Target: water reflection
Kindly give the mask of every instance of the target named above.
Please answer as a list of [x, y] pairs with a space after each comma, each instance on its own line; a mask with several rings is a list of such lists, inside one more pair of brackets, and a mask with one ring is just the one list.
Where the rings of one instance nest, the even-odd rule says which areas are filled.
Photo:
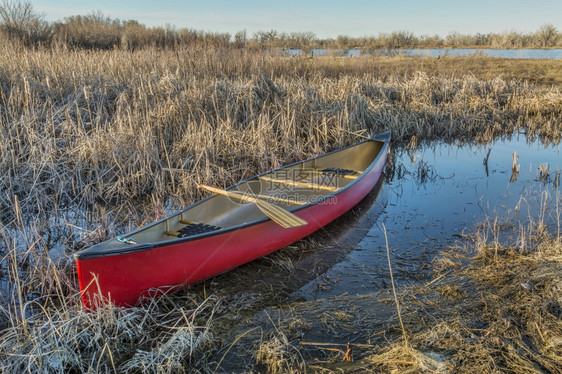
[[337, 278], [338, 282], [328, 289], [316, 293], [311, 283], [300, 291], [311, 298], [340, 293], [370, 294], [384, 288], [388, 274], [384, 241], [381, 224], [386, 225], [398, 281], [403, 284], [414, 283], [430, 275], [430, 262], [443, 248], [454, 244], [465, 230], [473, 231], [476, 225], [488, 218], [515, 216], [524, 221], [539, 214], [541, 193], [549, 193], [552, 199], [559, 179], [555, 170], [560, 170], [562, 159], [559, 145], [544, 146], [537, 141], [528, 143], [523, 135], [481, 146], [457, 146], [445, 144], [436, 144], [414, 150], [414, 156], [410, 150], [396, 151], [392, 177], [378, 199], [387, 202], [378, 222], [371, 227], [355, 250], [328, 272], [325, 277]]
[[[298, 290], [309, 282], [317, 282], [319, 277], [335, 265], [345, 259], [348, 254], [353, 251], [377, 221], [384, 208], [385, 200], [379, 198], [384, 185], [384, 178], [381, 178], [370, 193], [355, 207], [336, 220], [305, 239], [265, 258], [259, 259], [223, 275], [207, 281], [205, 285], [196, 285], [191, 288], [205, 287], [215, 290], [227, 295], [238, 292], [248, 292], [262, 295], [259, 300], [255, 300], [255, 307], [260, 309], [274, 301], [276, 303], [280, 301], [279, 295], [287, 295]], [[275, 290], [275, 295], [269, 295], [264, 289]], [[237, 279], [234, 284], [231, 279]], [[288, 266], [281, 266], [284, 262]]]

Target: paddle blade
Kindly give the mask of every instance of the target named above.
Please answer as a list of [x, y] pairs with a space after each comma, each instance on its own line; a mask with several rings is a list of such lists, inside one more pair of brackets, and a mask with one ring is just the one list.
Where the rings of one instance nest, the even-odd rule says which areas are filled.
[[198, 188], [207, 190], [217, 194], [226, 196], [240, 200], [255, 203], [260, 210], [269, 218], [284, 228], [290, 228], [302, 226], [308, 224], [305, 220], [282, 208], [253, 196], [247, 195], [237, 192], [223, 190], [209, 186], [203, 185], [199, 185]]
[[266, 202], [261, 200], [256, 199], [254, 202], [261, 211], [268, 217], [275, 222], [281, 226], [285, 228], [290, 228], [302, 226], [309, 223], [303, 219], [284, 209], [272, 204]]

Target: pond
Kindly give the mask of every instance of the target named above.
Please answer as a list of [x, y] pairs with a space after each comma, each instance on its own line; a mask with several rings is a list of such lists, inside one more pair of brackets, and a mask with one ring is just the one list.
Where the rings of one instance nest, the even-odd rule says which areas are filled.
[[480, 49], [468, 48], [464, 48], [460, 49], [410, 49], [406, 50], [406, 54], [410, 56], [442, 57], [447, 55], [454, 56], [469, 56], [478, 55], [492, 57], [518, 59], [562, 59], [562, 49], [492, 49], [484, 48]]
[[[230, 341], [238, 340], [223, 359], [222, 370], [243, 370], [244, 364], [238, 357], [253, 355], [247, 350], [257, 340], [282, 332], [291, 341], [343, 344], [347, 342], [371, 344], [373, 338], [396, 312], [390, 293], [390, 280], [385, 237], [386, 232], [395, 282], [398, 287], [430, 282], [432, 278], [432, 261], [446, 248], [462, 242], [465, 234], [474, 233], [481, 222], [488, 220], [501, 222], [509, 216], [524, 222], [541, 218], [554, 229], [559, 222], [544, 211], [544, 206], [554, 206], [556, 198], [562, 204], [557, 188], [562, 160], [560, 145], [544, 145], [537, 141], [527, 141], [524, 135], [516, 135], [484, 145], [454, 145], [438, 143], [408, 151], [394, 149], [394, 166], [388, 170], [387, 180], [376, 188], [356, 209], [327, 227], [324, 233], [315, 234], [309, 241], [320, 243], [321, 249], [299, 258], [292, 271], [256, 276], [254, 265], [250, 265], [236, 275], [236, 281], [263, 284], [257, 288], [249, 287], [246, 291], [256, 297], [255, 308], [242, 313]], [[324, 351], [316, 346], [301, 346], [308, 359], [318, 359]], [[209, 286], [220, 287], [231, 277], [227, 274], [212, 282]], [[517, 154], [518, 173], [513, 172], [513, 152]], [[268, 287], [276, 295], [267, 300]]]
[[[440, 250], [457, 242], [465, 230], [474, 232], [475, 226], [487, 219], [491, 220], [517, 216], [521, 220], [536, 219], [541, 213], [540, 209], [545, 204], [554, 205], [556, 172], [562, 167], [562, 154], [559, 146], [542, 146], [538, 141], [527, 143], [524, 135], [486, 145], [460, 147], [444, 144], [437, 144], [411, 152], [400, 152], [396, 154], [395, 175], [384, 187], [377, 200], [385, 209], [354, 250], [345, 259], [330, 270], [340, 278], [338, 285], [329, 289], [336, 294], [341, 292], [358, 293], [365, 289], [366, 282], [380, 286], [381, 280], [374, 277], [364, 278], [361, 269], [384, 269], [383, 274], [374, 274], [386, 279], [387, 264], [383, 225], [387, 232], [389, 242], [396, 264], [396, 271], [403, 274], [403, 282], [417, 281]], [[519, 169], [518, 175], [512, 174], [513, 152], [517, 153]], [[541, 176], [541, 166], [550, 174]], [[551, 224], [557, 223], [552, 219]]]
[[[376, 55], [396, 55], [403, 54], [409, 56], [436, 57], [453, 56], [480, 56], [515, 59], [562, 59], [562, 49], [501, 49], [479, 48], [424, 48], [422, 49], [406, 49], [384, 50], [376, 50], [372, 53]], [[351, 49], [346, 51], [340, 50], [312, 49], [310, 53], [319, 56], [337, 53], [346, 56], [358, 56], [369, 52], [357, 49]], [[289, 55], [300, 55], [304, 53], [301, 49], [289, 49], [282, 51]]]

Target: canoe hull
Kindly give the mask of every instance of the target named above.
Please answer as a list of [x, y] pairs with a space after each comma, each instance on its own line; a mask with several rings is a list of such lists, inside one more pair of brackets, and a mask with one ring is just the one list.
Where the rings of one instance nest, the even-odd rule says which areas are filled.
[[388, 154], [387, 142], [375, 161], [354, 184], [316, 204], [307, 205], [293, 213], [307, 221], [307, 225], [286, 229], [270, 220], [205, 237], [176, 243], [164, 243], [160, 246], [156, 245], [145, 250], [99, 257], [81, 259], [77, 258], [77, 268], [83, 302], [87, 308], [94, 309], [102, 303], [110, 302], [117, 306], [132, 306], [147, 298], [151, 298], [202, 281], [269, 254], [305, 237], [325, 226], [351, 209], [370, 192], [381, 176]]

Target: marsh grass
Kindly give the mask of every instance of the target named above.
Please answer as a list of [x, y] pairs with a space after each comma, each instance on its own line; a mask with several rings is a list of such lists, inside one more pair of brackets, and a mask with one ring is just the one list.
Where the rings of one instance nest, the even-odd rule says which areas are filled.
[[[421, 141], [440, 139], [451, 141], [485, 141], [518, 130], [553, 141], [560, 140], [562, 97], [557, 86], [532, 86], [523, 73], [517, 80], [481, 77], [473, 74], [469, 61], [435, 70], [427, 67], [425, 59], [387, 58], [317, 58], [312, 60], [277, 57], [237, 50], [118, 51], [70, 51], [65, 49], [31, 50], [5, 43], [0, 58], [0, 139], [1, 163], [0, 201], [2, 216], [10, 213], [13, 196], [19, 196], [23, 212], [71, 204], [120, 203], [153, 195], [159, 200], [172, 195], [179, 206], [201, 197], [195, 187], [198, 183], [225, 186], [256, 173], [348, 144], [383, 130], [392, 130], [395, 143], [402, 143], [415, 136]], [[556, 60], [549, 71], [560, 69]]]
[[[0, 45], [0, 257], [0, 366], [11, 372], [114, 372], [214, 370], [206, 361], [214, 343], [211, 324], [217, 310], [227, 313], [245, 305], [244, 299], [225, 308], [215, 299], [189, 292], [128, 310], [108, 306], [92, 314], [82, 310], [71, 252], [158, 218], [201, 197], [197, 184], [225, 186], [265, 170], [355, 142], [372, 134], [392, 129], [394, 145], [405, 145], [414, 136], [421, 142], [437, 139], [453, 142], [484, 142], [515, 131], [525, 131], [529, 137], [539, 136], [546, 141], [560, 141], [562, 96], [559, 90], [560, 62], [549, 62], [532, 77], [526, 76], [535, 62], [506, 62], [504, 79], [480, 69], [490, 60], [464, 59], [349, 58], [331, 57], [310, 59], [275, 57], [245, 50], [183, 49], [172, 51], [74, 51], [61, 48], [31, 50], [5, 42]], [[287, 347], [280, 334], [265, 342], [262, 362], [273, 371], [275, 366], [266, 362]], [[280, 267], [291, 270], [293, 263], [279, 256]], [[282, 358], [298, 369], [300, 362], [282, 353]], [[71, 214], [74, 208], [87, 214]]]
[[[73, 304], [78, 295], [70, 295], [64, 300], [68, 305], [61, 304], [55, 307], [44, 300], [51, 295], [26, 303], [22, 307], [26, 317], [16, 322], [11, 320], [8, 328], [3, 329], [0, 339], [1, 365], [8, 372], [138, 372], [171, 373], [184, 372], [187, 367], [205, 367], [204, 362], [209, 350], [213, 345], [213, 336], [210, 330], [210, 321], [214, 302], [210, 300], [203, 301], [197, 306], [177, 304], [172, 308], [168, 306], [162, 306], [163, 302], [150, 304], [142, 308], [120, 309], [110, 306], [98, 309], [95, 313], [88, 313], [79, 305]], [[207, 322], [201, 322], [201, 314], [205, 315]]]
[[285, 334], [276, 328], [276, 331], [267, 339], [261, 342], [256, 353], [256, 362], [264, 366], [268, 373], [276, 374], [279, 373], [302, 373], [306, 372], [306, 363], [298, 351], [297, 345], [293, 342], [290, 342]]
[[394, 329], [392, 343], [367, 357], [362, 364], [365, 369], [377, 371], [397, 370], [403, 372], [518, 372], [531, 373], [558, 372], [562, 364], [562, 312], [561, 301], [562, 242], [554, 226], [549, 228], [546, 219], [540, 218], [523, 223], [498, 224], [497, 220], [487, 220], [467, 242], [436, 259], [435, 264], [435, 279], [424, 286], [415, 286], [403, 292], [404, 322], [409, 333], [410, 350], [404, 349], [398, 329]]
[[[3, 369], [10, 372], [130, 372], [147, 371], [157, 373], [171, 373], [182, 372], [189, 366], [202, 366], [198, 361], [205, 357], [207, 349], [212, 346], [212, 336], [208, 327], [195, 325], [192, 319], [200, 310], [191, 310], [179, 309], [183, 314], [162, 313], [157, 307], [123, 310], [109, 307], [101, 309], [96, 313], [86, 313], [75, 308], [59, 313], [50, 308], [45, 308], [27, 317], [25, 323], [4, 330], [0, 342], [2, 353], [1, 361]], [[155, 320], [161, 322], [156, 325]]]

